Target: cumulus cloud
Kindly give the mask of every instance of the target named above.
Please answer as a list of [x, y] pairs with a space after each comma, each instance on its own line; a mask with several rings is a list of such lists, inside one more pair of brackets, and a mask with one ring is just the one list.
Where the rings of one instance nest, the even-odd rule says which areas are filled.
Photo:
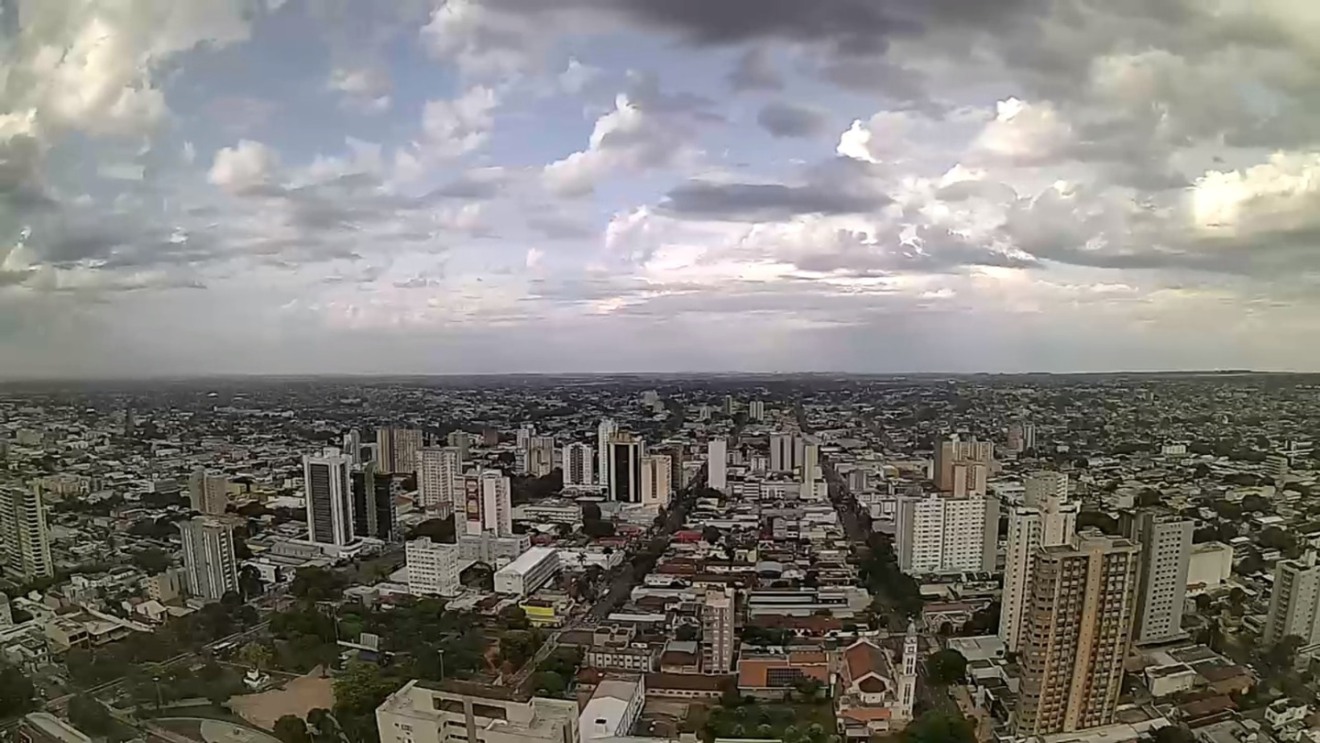
[[208, 174], [209, 182], [225, 190], [235, 193], [250, 192], [269, 184], [279, 166], [279, 157], [272, 149], [262, 143], [250, 140], [241, 140], [233, 147], [222, 148], [216, 152], [212, 166]]

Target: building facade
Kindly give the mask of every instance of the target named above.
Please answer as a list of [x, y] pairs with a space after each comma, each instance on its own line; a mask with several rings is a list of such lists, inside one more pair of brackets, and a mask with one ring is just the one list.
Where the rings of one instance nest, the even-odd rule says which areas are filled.
[[406, 559], [409, 593], [414, 596], [454, 596], [460, 591], [459, 545], [434, 542], [429, 538], [424, 537], [407, 542], [406, 548]]
[[355, 537], [367, 537], [391, 542], [397, 535], [397, 517], [392, 488], [393, 482], [390, 476], [377, 474], [374, 461], [353, 468], [350, 475], [352, 496], [353, 530]]
[[458, 492], [462, 482], [464, 462], [462, 448], [447, 446], [445, 447], [431, 447], [420, 449], [417, 454], [417, 465], [418, 505], [427, 510], [436, 512], [440, 518], [446, 518], [455, 511], [455, 504], [459, 502]]
[[54, 565], [51, 553], [48, 528], [40, 490], [36, 488], [12, 487], [0, 486], [0, 566], [10, 575], [26, 581], [38, 577], [50, 577], [54, 575]]
[[498, 536], [508, 536], [513, 534], [512, 521], [511, 487], [509, 478], [498, 470], [485, 470], [479, 475], [468, 475], [464, 477], [465, 497], [465, 513], [466, 531], [467, 535], [477, 535], [487, 531], [493, 532]]
[[[955, 470], [955, 466], [962, 465], [967, 468], [973, 465], [983, 465], [987, 478], [993, 466], [993, 442], [980, 442], [973, 438], [963, 442], [955, 436], [950, 439], [939, 442], [935, 450], [934, 471], [934, 480], [937, 488], [942, 492], [954, 493], [959, 479], [956, 475], [961, 471], [963, 488], [968, 481], [968, 469]], [[974, 482], [978, 478], [977, 471], [972, 469]], [[985, 490], [971, 490], [977, 494], [983, 494]]]
[[643, 443], [640, 438], [628, 433], [617, 433], [612, 436], [608, 445], [609, 476], [607, 493], [609, 500], [628, 503], [639, 503], [641, 498], [641, 461], [643, 453]]
[[1023, 670], [1016, 726], [1017, 736], [1043, 736], [1107, 725], [1113, 721], [1122, 684], [1124, 659], [1130, 646], [1135, 614], [1141, 547], [1128, 539], [1105, 536], [1092, 529], [1076, 535], [1070, 544], [1043, 548], [1038, 552], [1027, 611], [1025, 635], [1020, 661]]
[[1027, 479], [1026, 496], [1022, 505], [1009, 507], [1007, 541], [999, 634], [1009, 652], [1018, 652], [1023, 635], [1023, 620], [1036, 558], [1041, 548], [1067, 544], [1073, 536], [1080, 503], [1067, 501], [1067, 476], [1055, 473], [1040, 473]]
[[726, 439], [722, 438], [713, 438], [708, 442], [707, 463], [707, 485], [711, 488], [727, 494], [728, 489], [727, 470], [727, 462], [728, 456]]
[[673, 493], [671, 477], [671, 458], [667, 455], [649, 454], [643, 456], [641, 465], [642, 475], [641, 502], [644, 506], [668, 507]]
[[945, 574], [965, 572], [989, 572], [995, 569], [998, 528], [998, 500], [982, 496], [958, 498], [942, 495], [902, 497], [898, 501], [895, 547], [900, 568], [911, 574]]
[[226, 477], [209, 473], [203, 468], [196, 468], [189, 478], [189, 492], [190, 506], [193, 510], [205, 515], [224, 515], [228, 502], [228, 487], [229, 483]]
[[595, 485], [595, 480], [593, 468], [593, 452], [592, 447], [578, 442], [564, 446], [561, 454], [564, 485], [578, 487]]
[[736, 590], [732, 587], [727, 586], [720, 589], [707, 589], [701, 609], [702, 633], [703, 671], [707, 674], [727, 674], [732, 665], [737, 644], [734, 632], [736, 601]]
[[1275, 566], [1275, 579], [1262, 638], [1263, 643], [1268, 647], [1288, 636], [1295, 635], [1303, 639], [1303, 645], [1311, 645], [1320, 642], [1320, 570], [1316, 552], [1307, 550], [1300, 559], [1280, 560]]
[[183, 560], [188, 591], [192, 596], [209, 601], [219, 601], [228, 591], [239, 591], [239, 576], [238, 563], [235, 555], [233, 529], [231, 525], [213, 517], [199, 516], [178, 523], [182, 536]]
[[598, 462], [595, 473], [597, 483], [604, 485], [608, 488], [612, 485], [610, 450], [610, 445], [616, 435], [619, 431], [617, 423], [612, 419], [604, 417], [598, 426], [597, 433], [597, 444], [596, 451]]
[[377, 429], [377, 462], [381, 472], [391, 474], [414, 473], [417, 462], [417, 453], [423, 446], [423, 431], [416, 429], [390, 428]]
[[412, 681], [388, 697], [375, 711], [380, 743], [579, 743], [579, 710], [577, 701], [534, 697], [518, 699], [505, 688], [466, 684], [462, 686], [463, 693], [444, 690], [428, 682]]
[[1136, 514], [1128, 537], [1142, 546], [1137, 615], [1133, 641], [1139, 644], [1154, 644], [1186, 637], [1180, 626], [1186, 590], [1193, 536], [1193, 521], [1176, 516], [1144, 511]]

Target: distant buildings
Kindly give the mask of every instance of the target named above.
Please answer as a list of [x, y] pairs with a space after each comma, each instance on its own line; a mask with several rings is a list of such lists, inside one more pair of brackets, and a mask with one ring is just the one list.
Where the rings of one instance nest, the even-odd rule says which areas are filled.
[[528, 443], [527, 456], [527, 473], [534, 477], [541, 477], [550, 474], [554, 467], [555, 441], [553, 436], [533, 436]]
[[975, 438], [962, 442], [956, 437], [939, 442], [935, 451], [934, 476], [936, 486], [940, 491], [957, 495], [985, 495], [988, 476], [993, 464], [993, 442], [978, 442]]
[[630, 503], [639, 503], [641, 499], [641, 460], [643, 453], [643, 441], [630, 433], [618, 432], [611, 437], [607, 446], [608, 476], [609, 474], [607, 494], [609, 500]]
[[727, 674], [733, 662], [737, 641], [734, 636], [736, 601], [736, 590], [727, 586], [721, 589], [710, 588], [706, 591], [701, 611], [703, 662], [704, 672], [708, 674]]
[[189, 478], [189, 494], [190, 506], [193, 510], [205, 515], [224, 515], [228, 502], [228, 479], [221, 475], [216, 475], [209, 473], [203, 468], [196, 468]]
[[418, 451], [416, 464], [419, 505], [426, 510], [435, 512], [441, 518], [446, 518], [455, 510], [455, 504], [460, 501], [459, 492], [462, 482], [464, 463], [463, 453], [460, 447], [449, 446], [423, 448]]
[[54, 565], [51, 554], [46, 517], [39, 489], [10, 486], [0, 486], [0, 564], [8, 574], [24, 581], [39, 577], [49, 577], [54, 575]]
[[799, 477], [804, 494], [813, 493], [817, 482], [822, 480], [819, 456], [819, 441], [813, 437], [803, 437], [797, 443], [800, 454], [798, 458]]
[[671, 461], [668, 455], [649, 454], [643, 456], [641, 464], [642, 485], [641, 490], [641, 502], [643, 506], [665, 507], [669, 505], [673, 491], [671, 477]]
[[1031, 591], [1031, 578], [1040, 548], [1067, 544], [1073, 536], [1080, 503], [1068, 502], [1068, 478], [1064, 474], [1044, 472], [1034, 474], [1027, 479], [1023, 504], [1008, 508], [1008, 535], [1005, 563], [999, 634], [1009, 652], [1018, 652], [1022, 638], [1024, 613]]
[[998, 500], [984, 496], [954, 497], [939, 495], [898, 498], [895, 547], [899, 566], [903, 571], [918, 575], [993, 571], [995, 567], [998, 529]]
[[457, 544], [447, 544], [434, 542], [430, 539], [425, 537], [407, 542], [406, 547], [406, 559], [409, 594], [416, 596], [425, 596], [429, 595], [448, 596], [456, 595], [460, 589], [460, 575], [459, 548]]
[[423, 432], [416, 429], [382, 428], [377, 430], [377, 460], [381, 472], [393, 474], [414, 473], [417, 462], [417, 453], [423, 446]]
[[239, 590], [239, 572], [234, 546], [233, 526], [219, 519], [208, 516], [199, 516], [178, 523], [182, 538], [184, 570], [188, 591], [192, 596], [209, 601], [219, 601], [227, 592]]
[[572, 443], [563, 447], [561, 458], [562, 464], [563, 480], [565, 487], [575, 487], [590, 486], [595, 484], [593, 468], [593, 451], [590, 446], [579, 443]]
[[1311, 645], [1320, 642], [1320, 568], [1316, 552], [1308, 550], [1298, 559], [1280, 560], [1275, 567], [1275, 578], [1262, 637], [1264, 645], [1269, 646], [1292, 634], [1303, 639], [1303, 645]]
[[308, 455], [304, 457], [304, 480], [309, 541], [319, 544], [340, 547], [350, 544], [354, 539], [353, 515], [351, 492], [351, 457], [333, 448], [327, 448], [319, 455]]
[[727, 469], [727, 443], [725, 438], [711, 438], [708, 443], [707, 466], [707, 483], [710, 488], [727, 494], [728, 490]]
[[1122, 684], [1124, 663], [1131, 640], [1139, 580], [1140, 546], [1126, 539], [1106, 536], [1093, 530], [1078, 534], [1069, 545], [1042, 547], [1036, 560], [1020, 662], [1023, 670], [1016, 729], [1017, 736], [1044, 736], [1106, 725], [1113, 722]]
[[769, 467], [772, 472], [781, 473], [791, 472], [796, 468], [794, 437], [792, 433], [772, 433], [769, 438], [770, 449], [769, 454]]
[[748, 405], [748, 420], [756, 422], [760, 422], [764, 421], [765, 415], [765, 405], [763, 401], [759, 400], [751, 400]]
[[1137, 514], [1129, 529], [1128, 537], [1141, 545], [1140, 572], [1134, 641], [1139, 644], [1151, 644], [1165, 642], [1185, 637], [1181, 624], [1193, 535], [1193, 521], [1178, 516], [1144, 511]]

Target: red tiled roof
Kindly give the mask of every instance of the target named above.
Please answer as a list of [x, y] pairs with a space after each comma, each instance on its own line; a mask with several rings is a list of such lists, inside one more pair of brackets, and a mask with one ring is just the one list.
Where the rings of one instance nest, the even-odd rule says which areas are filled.
[[844, 660], [851, 681], [856, 682], [869, 673], [883, 675], [885, 662], [882, 651], [876, 646], [865, 640], [859, 640], [843, 652]]

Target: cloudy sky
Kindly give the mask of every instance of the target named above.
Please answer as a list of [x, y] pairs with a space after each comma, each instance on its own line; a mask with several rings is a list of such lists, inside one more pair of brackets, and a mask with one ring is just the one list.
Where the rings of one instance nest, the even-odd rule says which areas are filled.
[[1320, 4], [1312, 0], [90, 0], [0, 0], [0, 377], [245, 373], [812, 370], [875, 372], [1217, 368], [1320, 370]]

